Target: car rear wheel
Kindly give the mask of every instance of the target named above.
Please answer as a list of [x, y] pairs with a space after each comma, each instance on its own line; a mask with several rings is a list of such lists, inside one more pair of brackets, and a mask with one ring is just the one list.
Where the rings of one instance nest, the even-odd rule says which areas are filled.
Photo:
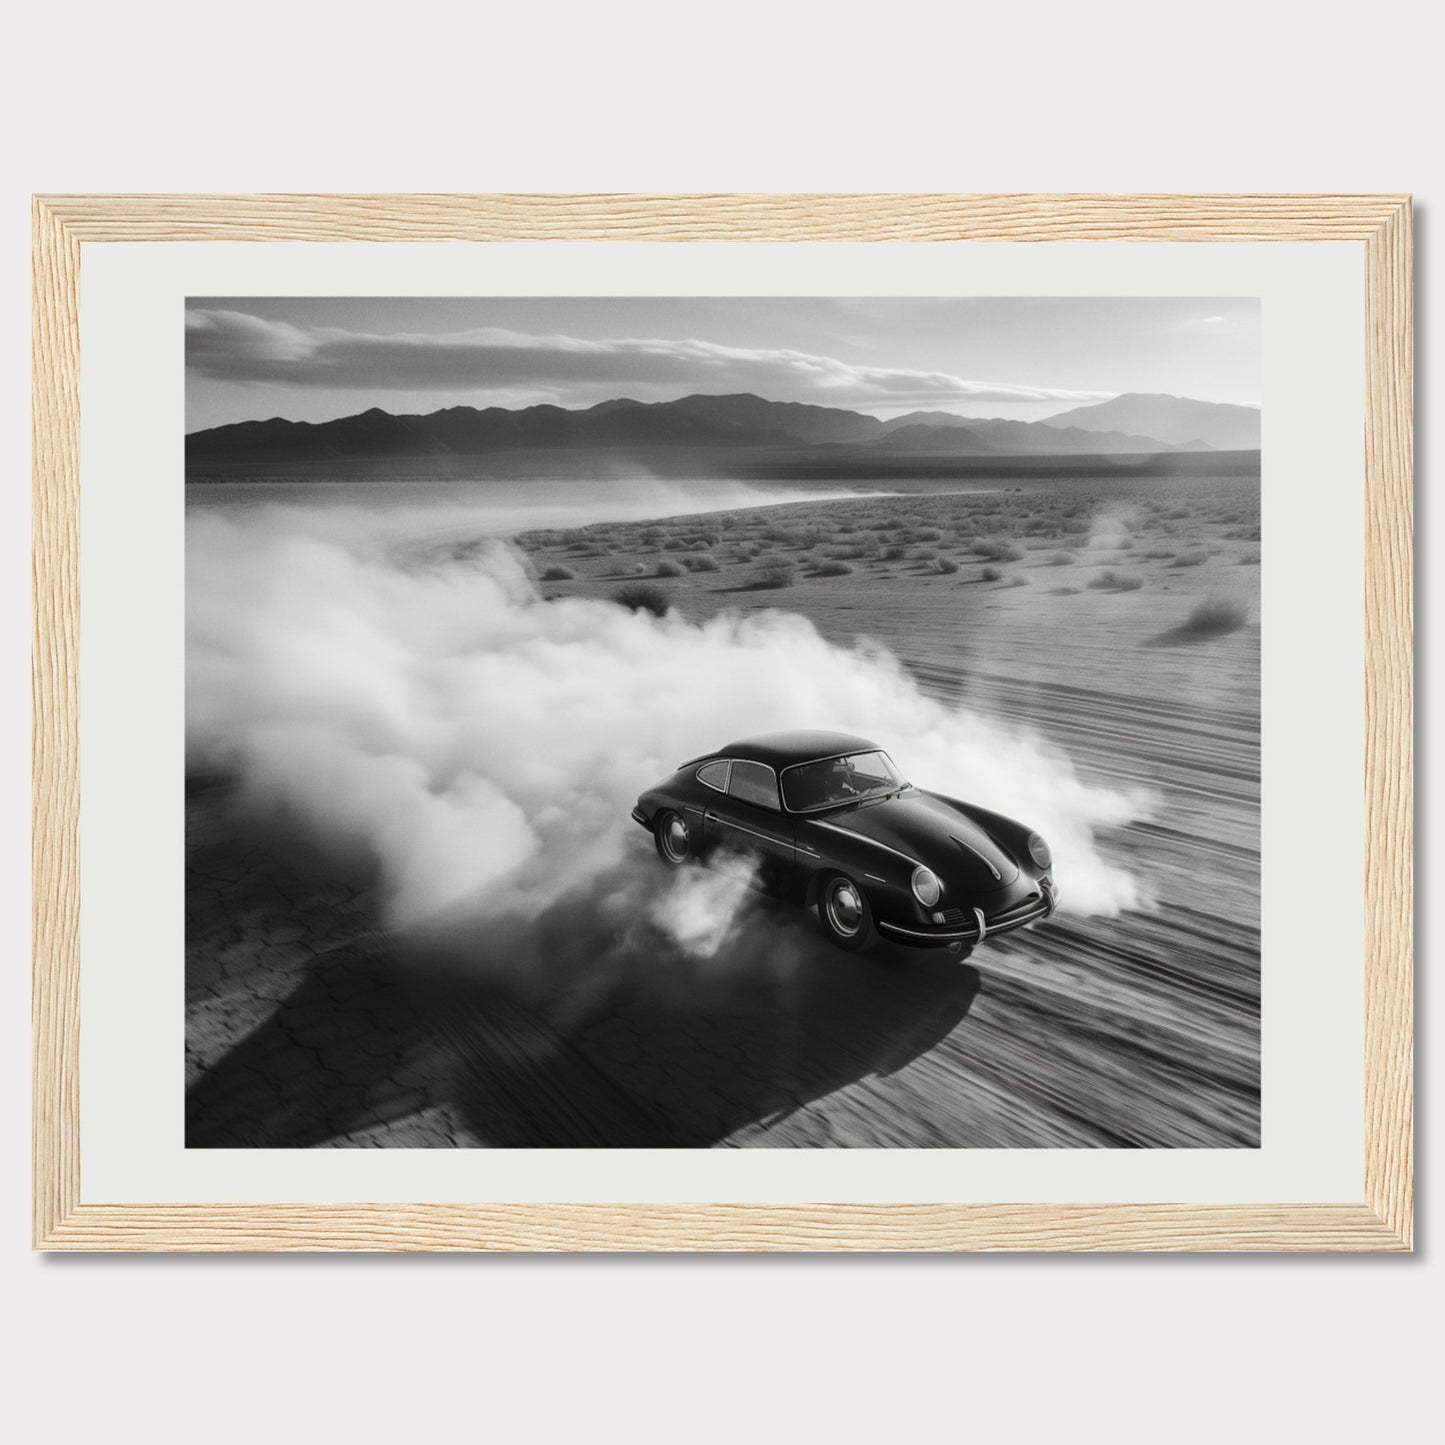
[[863, 891], [852, 879], [842, 874], [834, 874], [823, 880], [818, 899], [818, 911], [824, 930], [835, 945], [851, 952], [862, 952], [878, 941], [871, 908]]
[[677, 867], [689, 861], [694, 855], [692, 837], [686, 820], [678, 813], [672, 810], [662, 810], [654, 820], [654, 835], [656, 850], [662, 861], [670, 867]]

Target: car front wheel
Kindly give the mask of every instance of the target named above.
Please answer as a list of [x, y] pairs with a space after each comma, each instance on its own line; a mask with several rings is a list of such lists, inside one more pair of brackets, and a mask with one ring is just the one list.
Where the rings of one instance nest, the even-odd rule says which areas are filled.
[[663, 810], [657, 816], [654, 823], [654, 835], [656, 850], [662, 861], [670, 867], [677, 867], [689, 861], [694, 855], [692, 837], [686, 820], [678, 813], [672, 810]]
[[864, 892], [851, 878], [841, 874], [833, 874], [823, 881], [818, 898], [818, 911], [824, 930], [835, 945], [851, 952], [862, 952], [878, 941], [871, 908]]

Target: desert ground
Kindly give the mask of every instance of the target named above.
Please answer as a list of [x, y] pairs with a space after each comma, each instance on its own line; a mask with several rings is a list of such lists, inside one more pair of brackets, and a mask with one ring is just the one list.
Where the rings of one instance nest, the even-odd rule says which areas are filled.
[[[725, 970], [617, 957], [604, 920], [551, 936], [491, 940], [529, 965], [491, 976], [462, 969], [444, 942], [401, 937], [383, 927], [365, 863], [343, 866], [248, 819], [227, 776], [192, 776], [187, 793], [187, 1143], [194, 1147], [706, 1147], [1253, 1147], [1259, 1143], [1259, 512], [1257, 480], [1120, 478], [848, 497], [518, 535], [544, 599], [584, 595], [701, 621], [723, 610], [790, 609], [843, 645], [871, 637], [891, 650], [930, 696], [1033, 731], [1066, 750], [1083, 779], [1150, 791], [1150, 817], [1107, 832], [1100, 846], [1139, 878], [1151, 902], [1113, 917], [1058, 916], [1029, 930], [990, 940], [968, 960], [886, 945], [856, 958], [829, 947], [812, 918], [760, 899], [748, 908]], [[461, 536], [445, 544], [459, 561], [482, 542]], [[607, 956], [605, 988], [588, 970]], [[631, 824], [639, 856], [651, 841]]]

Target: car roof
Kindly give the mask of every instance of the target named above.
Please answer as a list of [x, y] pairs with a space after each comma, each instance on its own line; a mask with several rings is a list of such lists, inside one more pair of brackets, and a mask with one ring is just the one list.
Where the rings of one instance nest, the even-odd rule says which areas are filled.
[[732, 742], [717, 751], [716, 756], [758, 761], [778, 769], [796, 764], [853, 752], [878, 750], [878, 744], [856, 735], [818, 730], [800, 730], [772, 733]]

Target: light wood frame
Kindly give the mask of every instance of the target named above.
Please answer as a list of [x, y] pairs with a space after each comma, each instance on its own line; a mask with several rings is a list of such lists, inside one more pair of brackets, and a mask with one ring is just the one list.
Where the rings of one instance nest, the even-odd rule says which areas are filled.
[[[58, 195], [33, 199], [34, 691], [34, 1246], [45, 1250], [1030, 1250], [1408, 1250], [1412, 1243], [1413, 1090], [1412, 1079], [1412, 216], [1408, 195], [988, 195], [491, 195]], [[795, 1205], [125, 1204], [82, 1201], [79, 1126], [79, 800], [78, 747], [79, 289], [85, 248], [116, 242], [421, 240], [910, 241], [1361, 242], [1366, 262], [1365, 605], [1366, 609], [1365, 1144], [1363, 1198], [1356, 1204], [799, 1204]]]

